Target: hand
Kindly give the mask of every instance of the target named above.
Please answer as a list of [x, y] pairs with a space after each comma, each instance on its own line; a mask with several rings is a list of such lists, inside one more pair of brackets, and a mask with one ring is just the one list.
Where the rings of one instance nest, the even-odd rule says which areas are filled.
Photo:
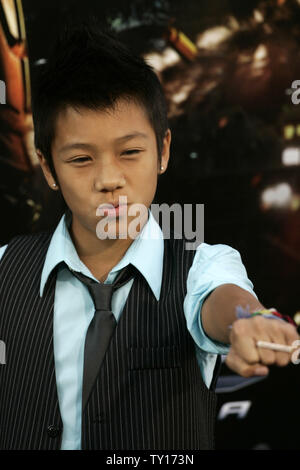
[[255, 343], [259, 340], [277, 343], [290, 346], [295, 340], [299, 340], [299, 336], [295, 327], [289, 323], [274, 319], [269, 319], [262, 316], [253, 316], [255, 317], [244, 319], [237, 319], [232, 325], [230, 333], [230, 340], [231, 346], [225, 362], [227, 366], [240, 375], [247, 377], [258, 375], [267, 375], [269, 371], [268, 365], [286, 366], [291, 360], [292, 353], [280, 352], [257, 347]]

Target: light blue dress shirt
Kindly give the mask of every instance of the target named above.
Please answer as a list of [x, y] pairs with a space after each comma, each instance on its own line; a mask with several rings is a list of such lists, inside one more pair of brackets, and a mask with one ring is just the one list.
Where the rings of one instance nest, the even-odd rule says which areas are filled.
[[[94, 304], [86, 286], [77, 279], [65, 266], [61, 265], [58, 270], [55, 293], [54, 316], [54, 347], [55, 369], [60, 410], [63, 423], [62, 450], [81, 449], [81, 407], [84, 343], [87, 329], [94, 313]], [[188, 329], [195, 342], [195, 352], [205, 384], [209, 387], [211, 382], [216, 361], [217, 354], [227, 354], [230, 346], [212, 340], [205, 335], [201, 322], [201, 307], [207, 295], [220, 285], [228, 283], [235, 284], [248, 291], [257, 299], [238, 251], [225, 244], [210, 245], [203, 243], [198, 246], [187, 280], [187, 294], [184, 300], [184, 311]], [[149, 217], [140, 234], [132, 243], [121, 260], [109, 273], [104, 283], [112, 283], [120, 269], [131, 263], [143, 274], [157, 300], [160, 296], [163, 267], [164, 243], [163, 234], [160, 227], [149, 209]], [[63, 261], [73, 270], [79, 271], [97, 281], [85, 264], [80, 260], [69, 232], [71, 216], [66, 214], [61, 219], [51, 239], [42, 271], [40, 289], [41, 297], [47, 280], [54, 267]], [[134, 281], [131, 280], [112, 295], [112, 311], [118, 321]], [[0, 247], [0, 260], [7, 246]]]

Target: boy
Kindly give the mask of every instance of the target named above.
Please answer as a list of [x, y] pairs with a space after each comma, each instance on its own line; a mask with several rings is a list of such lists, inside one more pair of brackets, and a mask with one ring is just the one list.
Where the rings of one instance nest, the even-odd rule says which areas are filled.
[[[290, 345], [298, 336], [295, 328], [284, 321], [258, 316], [237, 320], [235, 308], [239, 305], [253, 312], [263, 307], [254, 293], [238, 252], [228, 246], [201, 244], [197, 251], [186, 251], [184, 240], [164, 238], [149, 209], [155, 194], [158, 175], [167, 170], [171, 139], [162, 89], [153, 71], [143, 60], [134, 56], [111, 35], [102, 33], [96, 27], [87, 25], [67, 33], [58, 44], [34, 93], [33, 110], [36, 149], [44, 175], [50, 188], [61, 192], [68, 209], [54, 232], [17, 237], [1, 249], [0, 276], [0, 332], [7, 349], [7, 360], [0, 370], [0, 448], [5, 449], [212, 449], [216, 399], [213, 390], [217, 371], [216, 360], [219, 354], [227, 354], [227, 364], [241, 375], [268, 374], [268, 364], [286, 365], [290, 360], [290, 354], [255, 347], [257, 339]], [[97, 301], [96, 290], [104, 284], [107, 290], [126, 266], [130, 266], [129, 277], [111, 294], [111, 306], [104, 307], [104, 297]], [[128, 226], [136, 219], [130, 210], [136, 203], [146, 208], [139, 220], [136, 237], [124, 236], [124, 221]], [[113, 213], [117, 237], [100, 238], [97, 228], [106, 215], [111, 223]], [[126, 197], [127, 205], [119, 206], [121, 196]]]

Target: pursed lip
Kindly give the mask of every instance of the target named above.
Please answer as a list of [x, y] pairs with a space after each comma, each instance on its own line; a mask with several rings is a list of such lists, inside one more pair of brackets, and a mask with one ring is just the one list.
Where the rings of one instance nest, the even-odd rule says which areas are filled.
[[117, 202], [113, 202], [111, 203], [103, 203], [98, 206], [96, 210], [96, 216], [100, 216], [103, 215], [102, 211], [106, 212], [104, 213], [108, 213], [111, 211], [117, 211], [119, 214], [119, 211], [123, 213], [125, 209], [127, 213], [127, 207], [129, 207], [129, 204], [120, 204]]
[[104, 208], [108, 207], [106, 208], [111, 208], [111, 206], [115, 207], [129, 205], [128, 203], [124, 204], [125, 203], [119, 204], [119, 202], [111, 202], [109, 203], [101, 203], [98, 207]]

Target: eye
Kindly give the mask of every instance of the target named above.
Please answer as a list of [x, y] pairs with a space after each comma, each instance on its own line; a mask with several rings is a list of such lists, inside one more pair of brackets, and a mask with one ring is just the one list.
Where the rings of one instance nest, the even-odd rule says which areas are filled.
[[78, 157], [74, 159], [71, 160], [71, 162], [80, 163], [84, 163], [84, 162], [89, 160], [91, 158], [89, 157], [85, 156], [87, 157]]
[[122, 155], [124, 155], [128, 156], [137, 154], [141, 152], [141, 150], [139, 149], [130, 149], [128, 150], [127, 150], [123, 152], [122, 151]]

